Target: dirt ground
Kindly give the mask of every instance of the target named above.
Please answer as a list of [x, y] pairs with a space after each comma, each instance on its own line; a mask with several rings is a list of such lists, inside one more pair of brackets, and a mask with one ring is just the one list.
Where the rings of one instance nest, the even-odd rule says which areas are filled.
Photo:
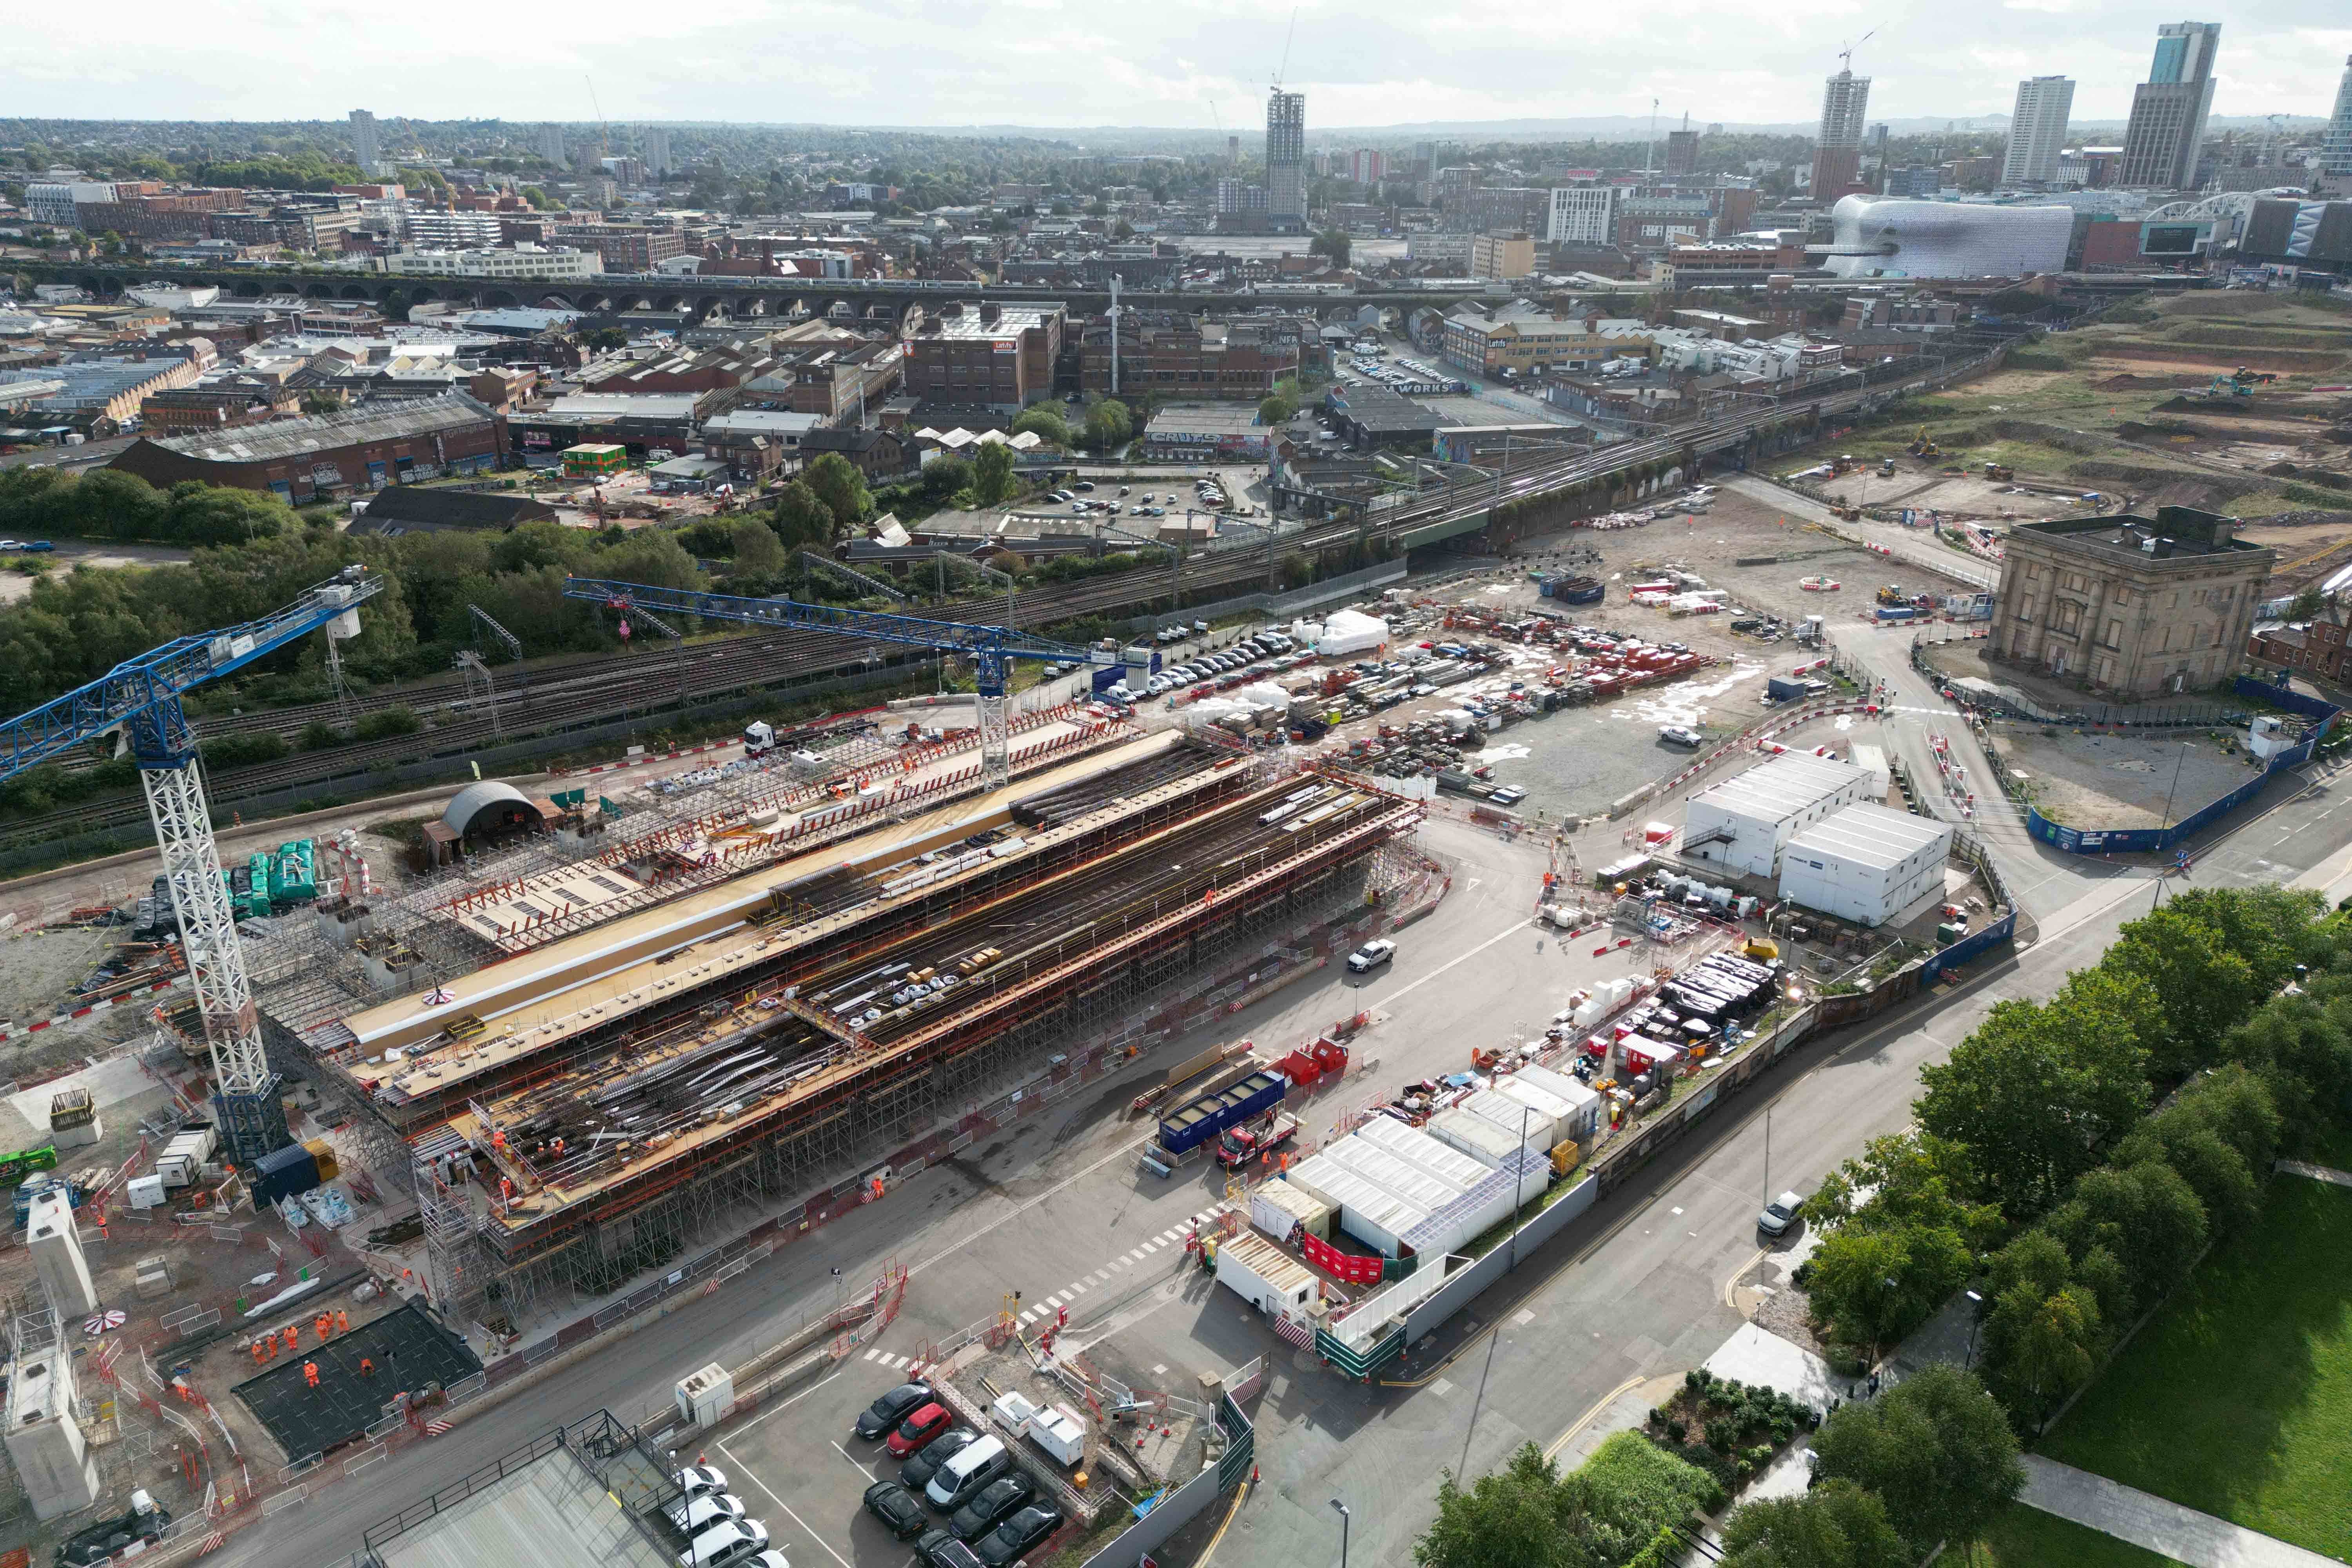
[[2053, 822], [2105, 828], [2158, 827], [2184, 817], [2256, 776], [2237, 731], [2100, 733], [2000, 721], [1990, 726], [1992, 741], [2008, 764], [2030, 777], [2035, 806]]
[[[38, 575], [68, 573], [79, 566], [114, 567], [187, 562], [189, 552], [167, 546], [59, 539], [53, 553], [35, 558], [10, 556], [6, 569], [0, 569], [0, 606], [28, 600]], [[35, 574], [15, 570], [16, 562], [34, 559], [47, 562], [48, 574]]]

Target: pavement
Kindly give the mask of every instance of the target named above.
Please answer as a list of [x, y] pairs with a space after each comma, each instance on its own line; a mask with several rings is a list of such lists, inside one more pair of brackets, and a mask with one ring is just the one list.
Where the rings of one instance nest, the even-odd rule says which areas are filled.
[[2194, 1568], [2341, 1568], [2336, 1560], [2034, 1454], [2022, 1457], [2029, 1479], [2020, 1500], [2032, 1507], [2120, 1539]]
[[[1729, 1289], [1760, 1259], [1753, 1216], [1766, 1194], [1811, 1188], [1868, 1138], [1906, 1125], [1921, 1067], [1942, 1058], [1996, 1001], [2046, 994], [2098, 954], [2158, 889], [2147, 865], [2064, 857], [2007, 834], [1987, 834], [2037, 923], [2030, 946], [1970, 965], [1959, 985], [1790, 1053], [1762, 1079], [1520, 1265], [1376, 1385], [1347, 1383], [1291, 1351], [1227, 1295], [1193, 1289], [1165, 1234], [1222, 1194], [1222, 1184], [1192, 1166], [1164, 1182], [1138, 1173], [1143, 1124], [1124, 1120], [1125, 1101], [1179, 1057], [1213, 1040], [1206, 1031], [907, 1182], [888, 1197], [805, 1236], [731, 1285], [373, 1471], [368, 1488], [336, 1487], [231, 1539], [223, 1563], [310, 1566], [350, 1552], [363, 1528], [598, 1405], [629, 1413], [667, 1399], [675, 1379], [712, 1360], [730, 1364], [834, 1300], [833, 1268], [860, 1281], [888, 1258], [911, 1265], [905, 1314], [875, 1348], [895, 1359], [993, 1312], [1013, 1289], [1030, 1303], [1072, 1288], [1072, 1333], [1096, 1363], [1129, 1383], [1181, 1392], [1197, 1374], [1268, 1354], [1266, 1383], [1256, 1409], [1262, 1480], [1236, 1512], [1218, 1551], [1221, 1568], [1328, 1560], [1336, 1547], [1329, 1498], [1353, 1508], [1353, 1550], [1368, 1562], [1403, 1563], [1432, 1516], [1440, 1469], [1486, 1470], [1526, 1440], [1559, 1451], [1607, 1430], [1642, 1384], [1701, 1363], [1744, 1323]], [[1423, 829], [1425, 847], [1452, 861], [1454, 889], [1437, 911], [1408, 930], [1398, 963], [1369, 978], [1322, 972], [1226, 1022], [1226, 1030], [1279, 1048], [1363, 1007], [1378, 1020], [1357, 1051], [1365, 1071], [1309, 1105], [1309, 1142], [1342, 1110], [1424, 1072], [1455, 1068], [1468, 1047], [1539, 1027], [1590, 965], [1584, 949], [1536, 951], [1526, 924], [1544, 863], [1531, 841], [1513, 845], [1443, 817]], [[898, 1567], [905, 1549], [866, 1540], [842, 1501], [858, 1461], [832, 1454], [844, 1417], [898, 1373], [853, 1358], [785, 1417], [766, 1421], [737, 1447], [779, 1545], [794, 1562]], [[2352, 820], [2331, 777], [2283, 784], [2202, 837], [2192, 878], [2202, 886], [2280, 881], [2352, 852]], [[1899, 644], [1874, 660], [1896, 680], [1906, 668]], [[841, 1473], [820, 1485], [819, 1458]]]

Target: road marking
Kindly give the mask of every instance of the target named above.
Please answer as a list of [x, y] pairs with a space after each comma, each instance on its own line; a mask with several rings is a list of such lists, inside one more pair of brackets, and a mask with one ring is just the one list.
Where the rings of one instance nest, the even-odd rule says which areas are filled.
[[1520, 1310], [1513, 1319], [1515, 1325], [1523, 1327], [1535, 1321], [1536, 1314], [1532, 1309]]
[[1121, 1264], [1131, 1264], [1141, 1258], [1145, 1254], [1139, 1249], [1129, 1251], [1121, 1260]]
[[1438, 978], [1457, 965], [1477, 955], [1489, 948], [1523, 931], [1532, 921], [1521, 919], [1493, 937], [1433, 970], [1428, 971], [1406, 984], [1383, 995], [1383, 1005], [1391, 1005], [1400, 997]]
[[847, 1453], [836, 1440], [831, 1444], [843, 1458], [862, 1474], [866, 1475], [870, 1481], [880, 1479], [866, 1467]]
[[874, 1361], [879, 1353], [878, 1346], [877, 1347], [869, 1347], [862, 1360], [868, 1362]]
[[1107, 1268], [1097, 1271], [1090, 1277], [1093, 1282], [1097, 1284], [1105, 1282], [1110, 1278], [1111, 1270]]
[[1555, 1459], [1570, 1442], [1596, 1419], [1617, 1399], [1644, 1381], [1641, 1374], [1629, 1378], [1604, 1395], [1585, 1412], [1579, 1420], [1545, 1448], [1544, 1455], [1547, 1459]]
[[1442, 1397], [1449, 1395], [1454, 1389], [1454, 1385], [1447, 1379], [1441, 1377], [1429, 1385], [1431, 1392]]
[[852, 1568], [851, 1564], [827, 1543], [780, 1497], [770, 1489], [721, 1441], [716, 1445], [746, 1476], [831, 1556], [843, 1568]]
[[1071, 1289], [1070, 1294], [1073, 1299], [1078, 1294], [1083, 1293], [1089, 1289], [1088, 1284], [1082, 1281]]
[[757, 1416], [737, 1435], [744, 1436], [760, 1425], [796, 1402], [839, 1377], [841, 1373], [836, 1371], [807, 1388], [784, 1399], [773, 1408]]

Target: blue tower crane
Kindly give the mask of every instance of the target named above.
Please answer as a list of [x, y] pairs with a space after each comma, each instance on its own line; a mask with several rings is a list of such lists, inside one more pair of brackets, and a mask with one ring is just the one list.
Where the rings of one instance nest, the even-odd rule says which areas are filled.
[[563, 595], [625, 610], [635, 607], [764, 626], [824, 631], [899, 646], [969, 655], [975, 663], [984, 780], [994, 785], [1009, 780], [1008, 679], [1013, 659], [1029, 658], [1110, 666], [1121, 662], [1117, 652], [1074, 646], [1003, 627], [972, 625], [774, 599], [751, 598], [577, 577], [567, 579]]
[[96, 739], [118, 733], [136, 762], [152, 820], [213, 1064], [222, 1130], [231, 1160], [245, 1169], [290, 1141], [279, 1096], [279, 1079], [269, 1071], [207, 809], [195, 738], [181, 702], [184, 692], [229, 674], [322, 627], [331, 640], [358, 635], [357, 605], [383, 590], [383, 579], [354, 565], [258, 621], [178, 639], [124, 662], [96, 680], [0, 725], [0, 781], [74, 752]]

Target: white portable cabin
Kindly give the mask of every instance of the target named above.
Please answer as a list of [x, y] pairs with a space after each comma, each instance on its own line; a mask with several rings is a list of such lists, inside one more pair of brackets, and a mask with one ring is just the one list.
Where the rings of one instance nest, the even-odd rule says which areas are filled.
[[1402, 1256], [1404, 1235], [1429, 1216], [1423, 1212], [1320, 1154], [1293, 1168], [1286, 1178], [1335, 1208], [1341, 1230], [1386, 1257]]
[[1309, 1269], [1254, 1232], [1244, 1230], [1217, 1243], [1215, 1278], [1262, 1311], [1273, 1316], [1305, 1320], [1319, 1298], [1319, 1280]]
[[1261, 1184], [1251, 1192], [1251, 1224], [1279, 1241], [1289, 1242], [1298, 1228], [1323, 1240], [1328, 1240], [1335, 1213], [1329, 1205], [1283, 1178]]
[[1689, 799], [1682, 844], [1685, 857], [1719, 864], [1732, 871], [1766, 879], [1779, 874], [1784, 847], [1795, 836], [1840, 809], [1865, 799], [1872, 775], [1852, 764], [1809, 754], [1789, 752], [1701, 791]]
[[1356, 1137], [1412, 1165], [1430, 1173], [1466, 1192], [1487, 1176], [1493, 1167], [1391, 1116], [1373, 1116], [1356, 1131]]
[[1846, 807], [1790, 839], [1782, 854], [1779, 889], [1782, 900], [1867, 927], [1877, 927], [1941, 887], [1954, 833], [1950, 826], [1880, 805], [1862, 804]]
[[1333, 1142], [1323, 1152], [1335, 1163], [1425, 1213], [1434, 1213], [1467, 1190], [1416, 1168], [1352, 1136]]
[[1508, 1131], [1473, 1112], [1458, 1107], [1439, 1113], [1425, 1122], [1423, 1130], [1434, 1140], [1491, 1168], [1504, 1168], [1523, 1145], [1516, 1124]]
[[1602, 1100], [1599, 1093], [1576, 1079], [1534, 1063], [1527, 1063], [1514, 1069], [1509, 1077], [1522, 1083], [1539, 1089], [1570, 1108], [1565, 1121], [1569, 1135], [1580, 1143], [1589, 1142], [1597, 1132]]
[[1538, 1152], [1546, 1153], [1561, 1140], [1554, 1114], [1534, 1100], [1508, 1094], [1499, 1089], [1484, 1089], [1466, 1098], [1461, 1108], [1482, 1117]]

